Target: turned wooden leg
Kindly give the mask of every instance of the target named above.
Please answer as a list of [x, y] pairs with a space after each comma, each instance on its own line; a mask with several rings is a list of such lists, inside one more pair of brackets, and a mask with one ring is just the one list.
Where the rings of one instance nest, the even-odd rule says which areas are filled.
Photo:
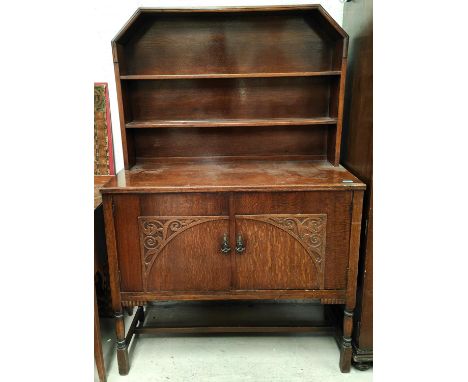
[[349, 310], [345, 308], [344, 312], [343, 327], [343, 334], [340, 352], [340, 369], [342, 373], [346, 373], [350, 372], [352, 356], [352, 347], [351, 340], [353, 325], [353, 310]]
[[117, 311], [115, 314], [115, 329], [117, 340], [117, 356], [119, 372], [120, 375], [127, 375], [129, 371], [129, 365], [128, 350], [125, 337], [125, 327], [123, 313], [122, 311]]
[[139, 306], [139, 309], [138, 307], [137, 312], [139, 312], [139, 315], [138, 320], [141, 325], [143, 325], [145, 318], [144, 306]]

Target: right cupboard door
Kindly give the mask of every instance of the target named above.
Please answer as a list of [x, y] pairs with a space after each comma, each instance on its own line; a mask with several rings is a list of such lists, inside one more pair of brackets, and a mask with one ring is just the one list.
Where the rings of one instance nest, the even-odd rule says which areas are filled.
[[317, 289], [344, 289], [346, 285], [346, 274], [348, 263], [349, 238], [352, 198], [352, 192], [327, 192], [285, 193], [247, 193], [238, 195], [235, 204], [235, 219], [236, 245], [233, 278], [234, 289], [243, 290], [258, 290]]
[[316, 289], [323, 288], [323, 268], [326, 239], [326, 214], [303, 214], [299, 215], [287, 214], [266, 214], [264, 215], [236, 215], [236, 224], [237, 242], [236, 247], [236, 287], [240, 289]]

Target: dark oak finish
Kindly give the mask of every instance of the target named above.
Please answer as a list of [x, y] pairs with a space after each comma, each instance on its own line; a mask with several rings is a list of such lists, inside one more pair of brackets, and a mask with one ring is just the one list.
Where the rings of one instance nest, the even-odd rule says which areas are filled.
[[193, 128], [186, 128], [174, 127], [157, 129], [149, 128], [134, 134], [135, 140], [135, 146], [139, 154], [138, 163], [144, 163], [152, 159], [176, 157], [184, 158], [217, 157], [249, 157], [296, 156], [301, 155], [307, 158], [325, 160], [327, 151], [326, 145], [328, 126], [317, 125], [312, 128], [308, 126], [290, 126], [258, 126], [254, 128], [250, 126], [230, 126], [211, 128], [204, 126]]
[[117, 355], [119, 371], [120, 375], [125, 375], [129, 372], [128, 349], [125, 339], [125, 330], [120, 293], [120, 273], [117, 255], [115, 224], [113, 214], [113, 200], [103, 196], [103, 201], [104, 215], [106, 223], [106, 240], [108, 252], [112, 305], [115, 313], [115, 330], [117, 341]]
[[[342, 372], [350, 371], [350, 350], [359, 245], [360, 217], [364, 184], [339, 164], [347, 51], [347, 35], [319, 5], [246, 8], [216, 8], [181, 10], [139, 9], [112, 42], [118, 95], [125, 168], [103, 188], [113, 303], [116, 319], [117, 351], [120, 374], [129, 372], [128, 346], [133, 334], [249, 332], [303, 332], [330, 331], [330, 325], [238, 325], [188, 325], [177, 327], [145, 326], [143, 305], [155, 300], [197, 300], [316, 299], [323, 304], [344, 304], [348, 315], [343, 324], [340, 364]], [[126, 337], [122, 317], [123, 307], [140, 306]]]
[[186, 291], [154, 292], [149, 293], [141, 292], [121, 292], [122, 300], [126, 302], [137, 301], [135, 302], [158, 300], [172, 300], [176, 301], [199, 300], [207, 301], [214, 300], [237, 300], [260, 299], [315, 299], [338, 300], [340, 301], [329, 303], [342, 303], [345, 298], [346, 293], [342, 290], [303, 290], [235, 290], [219, 292], [211, 291], [206, 292], [202, 291]]
[[304, 13], [298, 10], [288, 9], [287, 11], [271, 13], [264, 10], [248, 14], [244, 12], [227, 13], [222, 9], [217, 12], [199, 12], [194, 16], [189, 12], [158, 13], [157, 23], [142, 9], [143, 16], [131, 26], [135, 31], [124, 45], [122, 57], [125, 69], [122, 74], [152, 75], [165, 74], [184, 74], [297, 72], [312, 71], [339, 70], [339, 62], [334, 62], [333, 49], [340, 49], [328, 43], [316, 21], [319, 12]]
[[[323, 230], [326, 234], [324, 242], [324, 253], [322, 262], [323, 270], [323, 282], [320, 282], [320, 286], [325, 289], [340, 289], [346, 287], [346, 274], [348, 254], [350, 222], [351, 217], [352, 193], [339, 191], [329, 192], [298, 192], [276, 193], [245, 193], [237, 194], [235, 198], [236, 208], [236, 214], [247, 215], [268, 213], [272, 215], [293, 215], [298, 213], [305, 214], [326, 214], [326, 225]], [[302, 232], [309, 237], [312, 232], [306, 230]], [[294, 227], [297, 222], [290, 222]], [[299, 241], [298, 244], [304, 244], [304, 241]], [[289, 273], [285, 267], [284, 272]], [[277, 250], [273, 254], [277, 256]], [[302, 230], [303, 226], [298, 228]], [[309, 287], [307, 289], [315, 289]]]
[[127, 75], [121, 75], [119, 79], [126, 80], [151, 80], [174, 79], [192, 79], [227, 78], [252, 78], [275, 77], [298, 77], [321, 76], [328, 76], [341, 75], [341, 70], [329, 70], [331, 71], [299, 72], [280, 72], [276, 73], [272, 72], [264, 73], [218, 73], [196, 74], [171, 74]]
[[[249, 290], [300, 289], [318, 289], [322, 287], [319, 279], [321, 275], [316, 269], [314, 260], [300, 242], [285, 231], [279, 228], [273, 223], [282, 218], [275, 219], [270, 215], [237, 215], [236, 220], [236, 233], [241, 234], [247, 250], [235, 256], [235, 278], [233, 285], [235, 289]], [[286, 215], [290, 219], [294, 219], [293, 215]]]
[[[188, 221], [195, 221], [194, 225], [188, 225], [186, 230], [182, 229], [165, 238], [164, 247], [153, 255], [149, 255], [153, 262], [148, 264], [144, 287], [144, 291], [170, 291], [185, 290], [206, 291], [229, 290], [231, 278], [230, 256], [220, 256], [220, 243], [224, 234], [229, 232], [228, 217], [219, 217], [207, 218], [203, 217], [197, 221], [197, 217], [183, 217], [167, 218], [157, 217], [149, 219], [146, 223], [159, 222], [169, 229], [170, 224], [182, 225]], [[146, 239], [152, 236], [142, 235]]]
[[338, 80], [320, 75], [319, 77], [259, 78], [238, 79], [234, 78], [223, 79], [159, 80], [147, 80], [133, 81], [126, 83], [126, 88], [130, 110], [127, 119], [135, 124], [156, 121], [168, 121], [203, 120], [254, 120], [298, 118], [323, 118], [336, 117], [329, 108], [328, 94], [338, 85]]
[[373, 359], [373, 250], [372, 245], [373, 223], [372, 189], [373, 175], [373, 126], [372, 122], [373, 64], [373, 8], [372, 0], [363, 0], [358, 3], [346, 3], [344, 10], [344, 23], [350, 34], [348, 89], [346, 98], [347, 112], [344, 123], [342, 161], [345, 166], [356, 174], [366, 183], [367, 187], [364, 199], [363, 218], [358, 284], [358, 302], [356, 312], [355, 329], [353, 337], [353, 360], [357, 368], [364, 369], [368, 368]]
[[358, 266], [359, 251], [361, 224], [363, 196], [363, 191], [358, 191], [353, 194], [353, 204], [351, 222], [349, 249], [349, 259], [347, 279], [346, 298], [343, 323], [343, 335], [341, 347], [340, 368], [342, 372], [350, 372], [352, 351], [351, 344], [351, 339], [353, 328], [353, 322], [354, 310], [356, 303], [356, 289]]
[[[159, 120], [132, 122], [126, 124], [126, 128], [144, 128], [193, 127], [213, 127], [246, 126], [250, 127], [257, 126], [297, 126], [334, 124], [337, 122], [337, 118], [333, 117], [316, 117], [312, 118], [276, 118], [254, 119], [250, 118], [234, 119], [209, 119], [187, 120]], [[134, 133], [135, 134], [143, 134], [141, 133]]]
[[330, 124], [327, 132], [326, 156], [334, 165], [338, 165], [347, 50], [347, 35], [319, 5], [294, 7], [233, 8], [186, 10], [139, 9], [112, 42], [118, 94], [125, 168], [130, 169], [140, 154], [133, 142], [139, 133], [125, 130], [125, 128], [228, 126], [257, 126]]

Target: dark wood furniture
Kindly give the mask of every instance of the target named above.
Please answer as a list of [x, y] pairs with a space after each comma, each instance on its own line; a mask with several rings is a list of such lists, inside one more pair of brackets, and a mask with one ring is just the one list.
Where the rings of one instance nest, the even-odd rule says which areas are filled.
[[358, 302], [356, 312], [355, 328], [353, 332], [353, 360], [358, 368], [366, 370], [373, 359], [373, 271], [372, 265], [373, 251], [372, 245], [373, 219], [372, 191], [373, 169], [372, 151], [373, 147], [372, 98], [373, 76], [373, 0], [363, 0], [362, 1], [346, 3], [344, 10], [344, 25], [350, 36], [348, 83], [345, 102], [346, 106], [342, 156], [342, 163], [366, 183], [367, 189], [365, 193], [364, 202], [358, 284]]
[[[351, 346], [364, 184], [339, 164], [348, 36], [319, 5], [250, 8], [166, 9], [139, 9], [112, 42], [124, 152], [125, 168], [102, 189], [110, 270], [113, 307], [115, 311], [119, 373], [129, 372], [128, 345], [134, 333], [155, 333], [164, 329], [145, 327], [144, 305], [153, 300], [315, 299], [323, 304], [343, 304], [345, 316], [341, 341], [340, 369], [344, 372], [350, 371], [352, 352]], [[316, 331], [322, 328], [286, 327], [206, 327], [164, 328], [171, 332]], [[137, 313], [126, 337], [121, 306], [139, 306]]]
[[99, 189], [115, 174], [115, 165], [114, 161], [108, 87], [108, 83], [94, 83], [94, 347], [95, 361], [100, 382], [106, 382], [106, 375], [101, 340], [100, 325], [99, 318], [105, 316], [112, 316], [113, 313], [111, 301], [109, 275], [106, 248], [102, 199]]
[[[102, 347], [99, 316], [106, 307], [107, 293], [107, 288], [103, 287], [103, 284], [107, 284], [108, 275], [105, 246], [104, 223], [102, 203], [102, 199], [99, 189], [114, 176], [102, 175], [100, 176], [94, 176], [94, 277], [95, 281], [94, 296], [94, 350], [95, 362], [100, 382], [106, 382], [106, 373]], [[99, 310], [98, 301], [98, 291], [102, 302]]]

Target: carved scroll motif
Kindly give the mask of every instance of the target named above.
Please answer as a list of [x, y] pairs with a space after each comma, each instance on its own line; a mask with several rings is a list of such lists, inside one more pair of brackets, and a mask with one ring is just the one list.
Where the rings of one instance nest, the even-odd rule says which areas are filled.
[[239, 215], [238, 218], [260, 221], [270, 224], [286, 232], [297, 240], [303, 247], [312, 259], [320, 276], [323, 276], [323, 266], [325, 253], [326, 237], [326, 232], [327, 214], [302, 214], [300, 215]]
[[190, 217], [139, 217], [140, 238], [142, 258], [144, 269], [144, 273], [148, 274], [155, 260], [167, 244], [179, 234], [194, 226], [211, 221], [228, 219], [228, 217], [218, 216], [192, 216]]

